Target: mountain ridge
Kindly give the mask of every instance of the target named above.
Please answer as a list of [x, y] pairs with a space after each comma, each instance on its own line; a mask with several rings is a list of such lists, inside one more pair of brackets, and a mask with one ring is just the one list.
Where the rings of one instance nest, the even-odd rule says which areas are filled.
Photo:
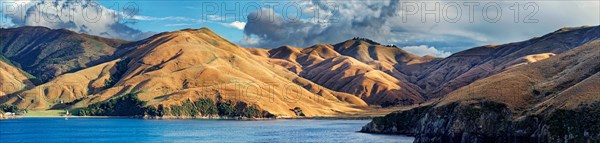
[[[559, 30], [531, 40], [500, 45], [487, 45], [466, 50], [444, 58], [428, 56], [417, 56], [394, 46], [385, 45], [363, 38], [357, 38], [334, 44], [318, 44], [303, 48], [284, 46], [273, 49], [243, 48], [225, 39], [207, 28], [189, 29], [160, 33], [143, 40], [129, 42], [98, 38], [95, 40], [111, 50], [102, 54], [100, 59], [109, 61], [96, 64], [90, 61], [89, 68], [64, 73], [39, 86], [21, 90], [0, 98], [0, 102], [18, 105], [23, 108], [40, 110], [66, 108], [84, 108], [88, 105], [105, 102], [130, 93], [136, 93], [138, 98], [154, 108], [183, 106], [184, 103], [208, 99], [218, 102], [241, 102], [245, 105], [280, 116], [289, 117], [299, 116], [295, 107], [302, 108], [305, 116], [338, 115], [370, 111], [369, 105], [382, 106], [420, 105], [438, 98], [486, 77], [508, 70], [550, 59], [576, 46], [600, 38], [593, 32], [598, 32], [600, 28], [596, 27], [568, 28]], [[241, 97], [237, 92], [246, 92], [253, 97], [269, 95], [271, 101], [256, 101], [247, 97]], [[53, 83], [63, 83], [66, 81], [88, 86], [70, 87], [52, 87]], [[280, 87], [283, 84], [295, 90], [274, 91], [261, 86]], [[47, 92], [40, 93], [44, 98], [39, 98], [27, 94], [37, 88]], [[238, 84], [254, 90], [250, 92], [237, 89]], [[299, 100], [302, 104], [285, 102], [290, 98]], [[75, 37], [87, 37], [76, 34]]]
[[[600, 90], [600, 60], [600, 40], [594, 40], [566, 52], [541, 61], [512, 68], [482, 79], [454, 91], [430, 105], [426, 105], [408, 110], [395, 112], [382, 117], [373, 119], [373, 121], [363, 127], [361, 131], [365, 132], [412, 135], [416, 137], [415, 142], [436, 142], [446, 140], [451, 140], [455, 142], [487, 142], [491, 141], [516, 142], [578, 142], [593, 141], [600, 138], [599, 126], [600, 108]], [[403, 124], [406, 122], [417, 124]]]
[[110, 55], [122, 44], [127, 41], [110, 39], [78, 33], [64, 29], [52, 29], [44, 27], [34, 26], [27, 26], [18, 28], [0, 29], [0, 50], [3, 56], [15, 63], [24, 70], [38, 78], [43, 83], [61, 74], [71, 72], [97, 64], [111, 60]]

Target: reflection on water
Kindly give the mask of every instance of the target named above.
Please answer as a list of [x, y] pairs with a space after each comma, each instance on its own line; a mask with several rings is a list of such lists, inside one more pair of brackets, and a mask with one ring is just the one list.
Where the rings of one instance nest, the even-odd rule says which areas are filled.
[[21, 142], [67, 142], [71, 141], [84, 142], [90, 141], [149, 142], [196, 142], [200, 141], [213, 142], [221, 141], [242, 142], [407, 142], [412, 142], [415, 138], [402, 136], [368, 134], [356, 132], [364, 125], [370, 121], [366, 120], [276, 120], [254, 121], [212, 120], [154, 120], [109, 118], [71, 118], [67, 120], [63, 118], [24, 118], [22, 119], [4, 120], [0, 121], [0, 136], [2, 141]]

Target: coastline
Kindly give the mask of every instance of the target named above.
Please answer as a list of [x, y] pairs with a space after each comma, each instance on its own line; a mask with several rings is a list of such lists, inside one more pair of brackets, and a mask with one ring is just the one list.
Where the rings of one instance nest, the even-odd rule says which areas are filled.
[[15, 117], [10, 117], [3, 120], [17, 119], [24, 118], [122, 118], [137, 119], [160, 120], [191, 120], [189, 119], [196, 120], [238, 120], [242, 121], [263, 120], [370, 120], [374, 118], [380, 116], [324, 116], [302, 117], [288, 117], [266, 118], [255, 118], [233, 117], [177, 117], [173, 116], [155, 117], [150, 117], [144, 116], [146, 117], [132, 116], [13, 116]]
[[164, 116], [160, 117], [148, 116], [149, 115], [143, 116], [77, 116], [73, 115], [65, 116], [63, 110], [53, 110], [35, 111], [31, 111], [24, 115], [20, 115], [9, 117], [3, 120], [6, 120], [24, 118], [131, 118], [138, 119], [161, 120], [184, 120], [189, 119], [212, 120], [238, 120], [242, 121], [263, 120], [305, 120], [303, 119], [310, 120], [371, 120], [377, 117], [382, 117], [394, 111], [410, 109], [412, 106], [396, 106], [398, 107], [380, 108], [364, 108], [364, 111], [333, 115], [302, 116], [280, 116], [272, 118], [256, 118], [234, 117], [207, 116], [196, 117], [188, 116]]

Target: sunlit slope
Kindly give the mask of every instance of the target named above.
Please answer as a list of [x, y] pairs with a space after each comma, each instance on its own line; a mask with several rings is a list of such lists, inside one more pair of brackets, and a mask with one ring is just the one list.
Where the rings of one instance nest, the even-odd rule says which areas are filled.
[[555, 54], [559, 54], [596, 39], [600, 38], [600, 26], [588, 27], [564, 28], [548, 34], [525, 41], [500, 45], [489, 45], [470, 49], [456, 53], [426, 68], [419, 76], [417, 84], [426, 92], [425, 94], [430, 97], [441, 97], [459, 88], [467, 85], [475, 81], [495, 74], [519, 65], [535, 62], [549, 57]]
[[373, 121], [362, 128], [362, 132], [398, 134], [407, 134], [415, 136], [415, 142], [440, 142], [446, 140], [451, 140], [459, 142], [486, 142], [502, 140], [515, 140], [521, 142], [585, 142], [594, 141], [600, 137], [600, 93], [600, 40], [595, 40], [561, 54], [536, 62], [518, 66], [480, 80], [454, 91], [430, 105], [426, 105], [408, 110], [395, 112], [382, 117], [373, 119]]
[[377, 105], [385, 103], [392, 104], [406, 105], [423, 102], [425, 100], [422, 96], [420, 88], [410, 81], [416, 81], [416, 77], [408, 76], [402, 71], [411, 71], [421, 68], [408, 68], [409, 64], [430, 62], [433, 58], [419, 57], [395, 47], [381, 45], [367, 39], [359, 39], [357, 38], [333, 45], [327, 44], [319, 44], [309, 47], [303, 48], [299, 48], [291, 46], [284, 46], [273, 49], [264, 49], [248, 48], [247, 50], [258, 57], [265, 58], [271, 64], [281, 66], [303, 77], [332, 90], [351, 94], [361, 98], [368, 103]]
[[0, 61], [0, 96], [4, 96], [25, 89], [30, 88], [34, 86], [32, 82], [28, 80], [32, 77], [23, 71], [4, 61]]
[[142, 41], [135, 42], [125, 49], [128, 54], [119, 61], [125, 68], [116, 68], [117, 71], [111, 71], [113, 77], [115, 73], [122, 73], [113, 85], [105, 86], [103, 90], [97, 91], [88, 87], [87, 91], [94, 91], [74, 104], [73, 107], [83, 107], [90, 104], [107, 100], [117, 95], [128, 93], [137, 93], [140, 99], [147, 101], [149, 106], [164, 105], [164, 106], [179, 105], [183, 102], [189, 100], [209, 99], [236, 102], [243, 102], [279, 116], [297, 116], [290, 109], [300, 107], [307, 116], [324, 115], [334, 115], [350, 111], [359, 111], [356, 107], [366, 106], [365, 102], [358, 98], [346, 93], [336, 92], [320, 86], [293, 73], [284, 68], [267, 64], [268, 62], [251, 54], [251, 53], [224, 39], [206, 28], [200, 29], [191, 29], [159, 34]]
[[600, 71], [600, 39], [583, 45], [565, 53], [534, 63], [514, 68], [475, 82], [467, 86], [461, 88], [451, 93], [442, 100], [442, 104], [453, 102], [462, 102], [472, 100], [489, 100], [506, 104], [513, 110], [521, 110], [528, 109], [532, 111], [543, 110], [547, 108], [564, 108], [571, 109], [579, 106], [596, 102], [600, 99], [600, 84], [598, 84]]

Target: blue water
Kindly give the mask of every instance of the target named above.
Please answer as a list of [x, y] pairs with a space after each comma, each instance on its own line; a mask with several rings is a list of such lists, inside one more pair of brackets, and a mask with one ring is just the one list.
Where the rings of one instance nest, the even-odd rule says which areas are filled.
[[71, 118], [67, 120], [63, 118], [20, 118], [22, 119], [0, 120], [0, 142], [99, 142], [217, 142], [340, 142], [411, 142], [414, 138], [402, 136], [366, 134], [357, 132], [364, 125], [370, 121], [366, 120], [277, 120], [255, 121], [209, 120], [155, 120], [112, 118]]

